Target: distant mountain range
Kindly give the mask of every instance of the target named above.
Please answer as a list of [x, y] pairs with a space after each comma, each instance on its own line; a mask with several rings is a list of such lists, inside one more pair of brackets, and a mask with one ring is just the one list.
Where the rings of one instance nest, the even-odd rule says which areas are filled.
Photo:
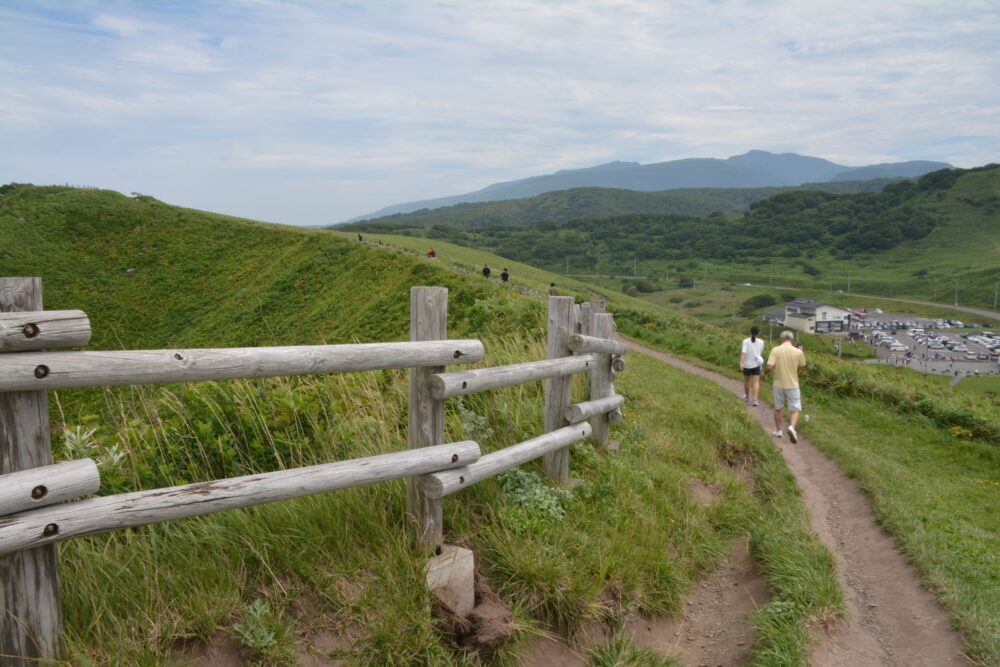
[[458, 195], [398, 204], [346, 221], [351, 222], [470, 202], [482, 202], [526, 198], [553, 191], [585, 187], [615, 188], [642, 191], [657, 191], [684, 188], [753, 188], [773, 186], [795, 186], [810, 182], [856, 181], [880, 178], [916, 177], [932, 171], [952, 167], [946, 162], [914, 161], [854, 167], [840, 165], [824, 159], [788, 153], [776, 154], [760, 150], [753, 150], [724, 160], [713, 158], [693, 158], [643, 165], [638, 163], [617, 161], [589, 168], [564, 170], [551, 174], [495, 184], [474, 192]]

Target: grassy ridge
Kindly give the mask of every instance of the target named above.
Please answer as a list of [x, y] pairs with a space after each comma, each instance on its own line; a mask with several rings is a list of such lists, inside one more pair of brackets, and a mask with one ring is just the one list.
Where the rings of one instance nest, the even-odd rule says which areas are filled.
[[[758, 664], [802, 664], [809, 644], [804, 625], [809, 616], [836, 614], [841, 606], [828, 554], [809, 531], [790, 476], [775, 451], [729, 396], [704, 383], [645, 360], [635, 360], [618, 385], [636, 411], [616, 433], [624, 454], [605, 458], [587, 445], [574, 447], [573, 474], [584, 482], [570, 493], [544, 482], [535, 466], [477, 485], [445, 503], [449, 539], [473, 547], [480, 567], [513, 608], [518, 629], [514, 642], [489, 660], [511, 665], [533, 632], [553, 624], [569, 634], [590, 618], [616, 625], [626, 614], [673, 612], [690, 583], [709, 571], [732, 537], [748, 533], [776, 603], [762, 608], [753, 645]], [[3, 252], [3, 274], [43, 276], [47, 308], [83, 308], [96, 326], [92, 348], [227, 345], [405, 339], [410, 284], [435, 284], [450, 287], [450, 333], [484, 337], [490, 366], [542, 357], [543, 302], [434, 263], [347, 242], [327, 232], [281, 228], [170, 207], [150, 199], [63, 188], [24, 188], [0, 199], [0, 233], [15, 240]], [[335, 653], [353, 664], [457, 664], [467, 660], [433, 627], [419, 559], [412, 554], [404, 517], [404, 484], [396, 482], [68, 542], [62, 549], [68, 646], [74, 665], [164, 665], [180, 638], [205, 637], [221, 631], [237, 638], [260, 664], [293, 664], [303, 641], [320, 628], [333, 628], [349, 639]], [[104, 494], [398, 450], [405, 446], [406, 374], [400, 370], [336, 376], [56, 393], [52, 405], [58, 458], [95, 457], [100, 463]], [[448, 402], [447, 437], [478, 439], [488, 452], [541, 432], [542, 386], [533, 384]], [[696, 478], [716, 485], [720, 496], [706, 508], [693, 501], [686, 483]], [[724, 464], [735, 457], [746, 462], [754, 490]], [[622, 650], [619, 642], [593, 659]], [[613, 604], [595, 602], [607, 590]]]
[[513, 296], [460, 278], [452, 272], [375, 249], [358, 247], [322, 231], [266, 224], [173, 207], [148, 197], [128, 198], [113, 192], [52, 187], [18, 189], [0, 198], [0, 236], [8, 240], [0, 257], [1, 274], [42, 276], [46, 309], [72, 308], [84, 310], [95, 324], [92, 347], [219, 346], [393, 340], [408, 338], [408, 291], [413, 284], [449, 286], [453, 317], [449, 324], [455, 334], [465, 335], [481, 324], [467, 319], [477, 301], [496, 301], [513, 313], [524, 309], [524, 320], [509, 323], [509, 331], [538, 322], [539, 304], [514, 303]]
[[[811, 341], [808, 345], [810, 368], [804, 378], [812, 423], [804, 427], [805, 434], [860, 480], [882, 524], [898, 539], [946, 607], [950, 609], [977, 664], [990, 665], [1000, 662], [1000, 645], [995, 641], [1000, 620], [996, 559], [1000, 537], [993, 510], [1000, 481], [996, 476], [1000, 425], [1000, 404], [991, 378], [962, 380], [983, 385], [978, 391], [947, 387], [938, 379], [884, 366], [861, 365], [823, 355]], [[741, 334], [731, 333], [681, 315], [650, 307], [639, 300], [618, 296], [611, 303], [620, 330], [731, 375]], [[463, 257], [472, 264], [496, 261], [492, 255], [465, 249]], [[983, 243], [978, 252], [992, 252], [993, 245]]]

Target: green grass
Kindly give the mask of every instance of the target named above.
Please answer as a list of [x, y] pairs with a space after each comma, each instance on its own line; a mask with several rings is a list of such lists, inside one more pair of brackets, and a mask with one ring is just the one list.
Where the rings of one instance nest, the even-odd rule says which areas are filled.
[[589, 666], [594, 667], [677, 667], [678, 663], [674, 660], [663, 656], [647, 649], [637, 646], [625, 637], [617, 634], [607, 644], [594, 648], [589, 657]]
[[[964, 636], [969, 654], [978, 664], [991, 665], [1000, 661], [1000, 645], [996, 640], [1000, 617], [997, 557], [1000, 533], [995, 514], [1000, 458], [1000, 407], [994, 393], [962, 390], [944, 385], [937, 377], [842, 361], [812, 350], [806, 352], [809, 367], [802, 379], [814, 419], [803, 432], [849, 473], [858, 478], [884, 528], [893, 534], [951, 614]], [[668, 316], [619, 311], [617, 318], [622, 331], [696, 360], [732, 377], [739, 337]], [[994, 378], [979, 378], [993, 387]]]
[[902, 419], [867, 401], [817, 395], [810, 405], [812, 419], [805, 434], [856, 479], [870, 498], [878, 520], [885, 529], [897, 536], [897, 543], [923, 574], [925, 581], [954, 616], [967, 642], [970, 655], [983, 665], [995, 664], [1000, 657], [1000, 541], [996, 510], [1000, 492], [1000, 449], [957, 429], [949, 431], [935, 426], [929, 419], [916, 415]]
[[[733, 538], [746, 534], [775, 601], [758, 620], [754, 648], [758, 664], [804, 664], [807, 619], [837, 613], [841, 605], [828, 554], [809, 530], [793, 480], [773, 446], [724, 391], [648, 360], [635, 359], [617, 383], [628, 404], [628, 422], [614, 430], [624, 452], [607, 456], [584, 444], [574, 447], [571, 472], [583, 482], [567, 493], [538, 477], [537, 465], [477, 485], [446, 501], [447, 540], [473, 547], [480, 568], [515, 611], [515, 642], [485, 660], [510, 665], [538, 627], [554, 626], [570, 634], [591, 618], [615, 625], [631, 613], [676, 613], [686, 589], [711, 572]], [[43, 276], [47, 308], [80, 308], [89, 313], [95, 333], [90, 349], [307, 343], [406, 339], [409, 285], [428, 284], [450, 288], [450, 335], [483, 337], [488, 353], [485, 366], [543, 357], [544, 301], [431, 262], [345, 241], [326, 231], [282, 228], [171, 207], [148, 198], [66, 188], [28, 188], [0, 199], [0, 233], [14, 240], [3, 253], [0, 274]], [[290, 664], [297, 639], [320, 626], [334, 628], [357, 640], [339, 651], [350, 664], [461, 664], [465, 659], [433, 625], [420, 559], [414, 555], [404, 514], [404, 484], [395, 482], [66, 542], [61, 551], [67, 648], [73, 664], [164, 665], [179, 638], [206, 638], [219, 631], [240, 639], [259, 664]], [[51, 404], [57, 458], [96, 457], [102, 471], [102, 493], [148, 488], [404, 449], [407, 375], [401, 370], [351, 375], [54, 392]], [[538, 383], [448, 402], [448, 438], [477, 437], [488, 452], [540, 433], [543, 389]], [[707, 508], [694, 501], [686, 485], [694, 478], [717, 485], [720, 497]], [[514, 278], [546, 287], [550, 276], [515, 268]], [[731, 468], [745, 463], [750, 484]], [[571, 292], [590, 295], [583, 285], [566, 285]], [[472, 269], [486, 259], [470, 255]]]
[[[628, 614], [677, 614], [684, 592], [724, 556], [730, 539], [747, 534], [777, 607], [764, 606], [754, 650], [765, 665], [777, 654], [787, 664], [804, 664], [809, 640], [802, 629], [809, 618], [836, 614], [841, 605], [829, 554], [811, 533], [793, 481], [776, 450], [727, 393], [650, 359], [636, 358], [619, 381], [627, 400], [626, 423], [612, 433], [624, 446], [620, 456], [599, 455], [589, 444], [574, 445], [570, 470], [582, 482], [570, 493], [542, 481], [536, 465], [479, 484], [446, 501], [447, 540], [473, 548], [478, 566], [516, 613], [517, 641], [493, 658], [494, 664], [509, 664], [535, 628], [553, 626], [569, 634], [591, 619], [617, 626]], [[359, 643], [341, 653], [352, 664], [453, 664], [464, 660], [433, 628], [418, 558], [414, 558], [404, 518], [405, 485], [394, 482], [67, 542], [62, 549], [68, 648], [79, 664], [161, 664], [179, 637], [208, 637], [220, 627], [254, 647], [260, 664], [290, 664], [295, 638], [307, 632], [312, 621], [296, 611], [307, 596], [324, 624], [353, 631]], [[388, 371], [341, 376], [196, 384], [182, 390], [154, 389], [130, 397], [115, 389], [106, 392], [113, 414], [84, 421], [91, 436], [76, 439], [74, 453], [99, 456], [104, 481], [123, 490], [393, 451], [404, 445], [405, 372]], [[477, 437], [488, 451], [537, 434], [541, 427], [541, 386], [527, 385], [451, 402], [447, 420], [449, 439]], [[542, 353], [540, 341], [486, 341], [495, 364]], [[714, 484], [721, 492], [709, 508], [694, 501], [687, 487], [692, 478]], [[748, 487], [733, 467], [744, 467], [754, 483]], [[680, 396], [667, 407], [657, 395]], [[117, 445], [125, 456], [107, 456]], [[62, 439], [56, 451], [69, 455]], [[134, 630], [140, 619], [148, 632]]]

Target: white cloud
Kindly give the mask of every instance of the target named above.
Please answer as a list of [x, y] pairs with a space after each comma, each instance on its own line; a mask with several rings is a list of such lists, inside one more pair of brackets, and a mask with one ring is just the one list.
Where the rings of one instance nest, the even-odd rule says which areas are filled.
[[[725, 157], [752, 148], [817, 155], [852, 165], [899, 159], [948, 159], [964, 167], [999, 159], [1000, 6], [988, 0], [955, 5], [917, 0], [875, 3], [852, 0], [803, 2], [594, 0], [587, 2], [517, 0], [365, 3], [327, 2], [212, 2], [170, 5], [123, 0], [111, 6], [83, 1], [72, 14], [27, 0], [11, 0], [0, 7], [0, 22], [13, 27], [0, 50], [6, 93], [0, 100], [0, 138], [9, 149], [0, 158], [0, 180], [62, 181], [75, 168], [98, 180], [119, 178], [123, 158], [144, 183], [134, 189], [156, 193], [156, 178], [184, 184], [204, 198], [220, 192], [215, 208], [224, 212], [245, 204], [234, 193], [262, 187], [276, 201], [307, 193], [294, 182], [326, 183], [302, 204], [328, 220], [332, 206], [345, 217], [404, 200], [452, 194], [504, 180], [618, 159], [648, 162], [695, 156]], [[943, 138], [976, 134], [977, 141], [942, 145]], [[376, 179], [381, 187], [363, 191], [352, 184]], [[217, 184], [208, 190], [189, 185], [197, 177]], [[186, 190], [177, 185], [170, 190], [183, 205]], [[334, 205], [317, 192], [340, 192]], [[189, 177], [170, 179], [169, 169], [184, 170]]]

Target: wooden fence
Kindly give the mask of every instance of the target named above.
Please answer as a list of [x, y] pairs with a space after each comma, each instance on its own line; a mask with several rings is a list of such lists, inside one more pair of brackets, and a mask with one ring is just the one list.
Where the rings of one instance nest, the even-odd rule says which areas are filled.
[[[57, 542], [78, 537], [407, 477], [407, 511], [413, 521], [415, 542], [424, 554], [439, 553], [443, 542], [442, 509], [445, 496], [541, 456], [545, 472], [558, 483], [568, 483], [569, 444], [591, 436], [600, 445], [608, 444], [608, 424], [621, 421], [622, 397], [614, 393], [613, 380], [626, 346], [613, 340], [614, 322], [599, 300], [576, 306], [572, 297], [549, 297], [548, 360], [491, 368], [445, 371], [445, 365], [477, 363], [485, 354], [480, 340], [447, 340], [447, 288], [411, 287], [410, 342], [340, 345], [170, 350], [48, 352], [46, 348], [83, 346], [90, 340], [90, 321], [82, 311], [43, 311], [39, 278], [0, 278], [0, 667], [23, 667], [47, 663], [59, 657], [61, 629]], [[89, 459], [52, 464], [47, 394], [51, 389], [351, 372], [391, 368], [410, 368], [408, 450], [382, 455], [133, 493], [83, 498], [98, 491], [100, 480], [96, 465]], [[544, 435], [483, 455], [475, 441], [444, 443], [444, 411], [446, 398], [545, 379]], [[571, 375], [585, 371], [589, 377], [590, 401], [571, 405]]]

